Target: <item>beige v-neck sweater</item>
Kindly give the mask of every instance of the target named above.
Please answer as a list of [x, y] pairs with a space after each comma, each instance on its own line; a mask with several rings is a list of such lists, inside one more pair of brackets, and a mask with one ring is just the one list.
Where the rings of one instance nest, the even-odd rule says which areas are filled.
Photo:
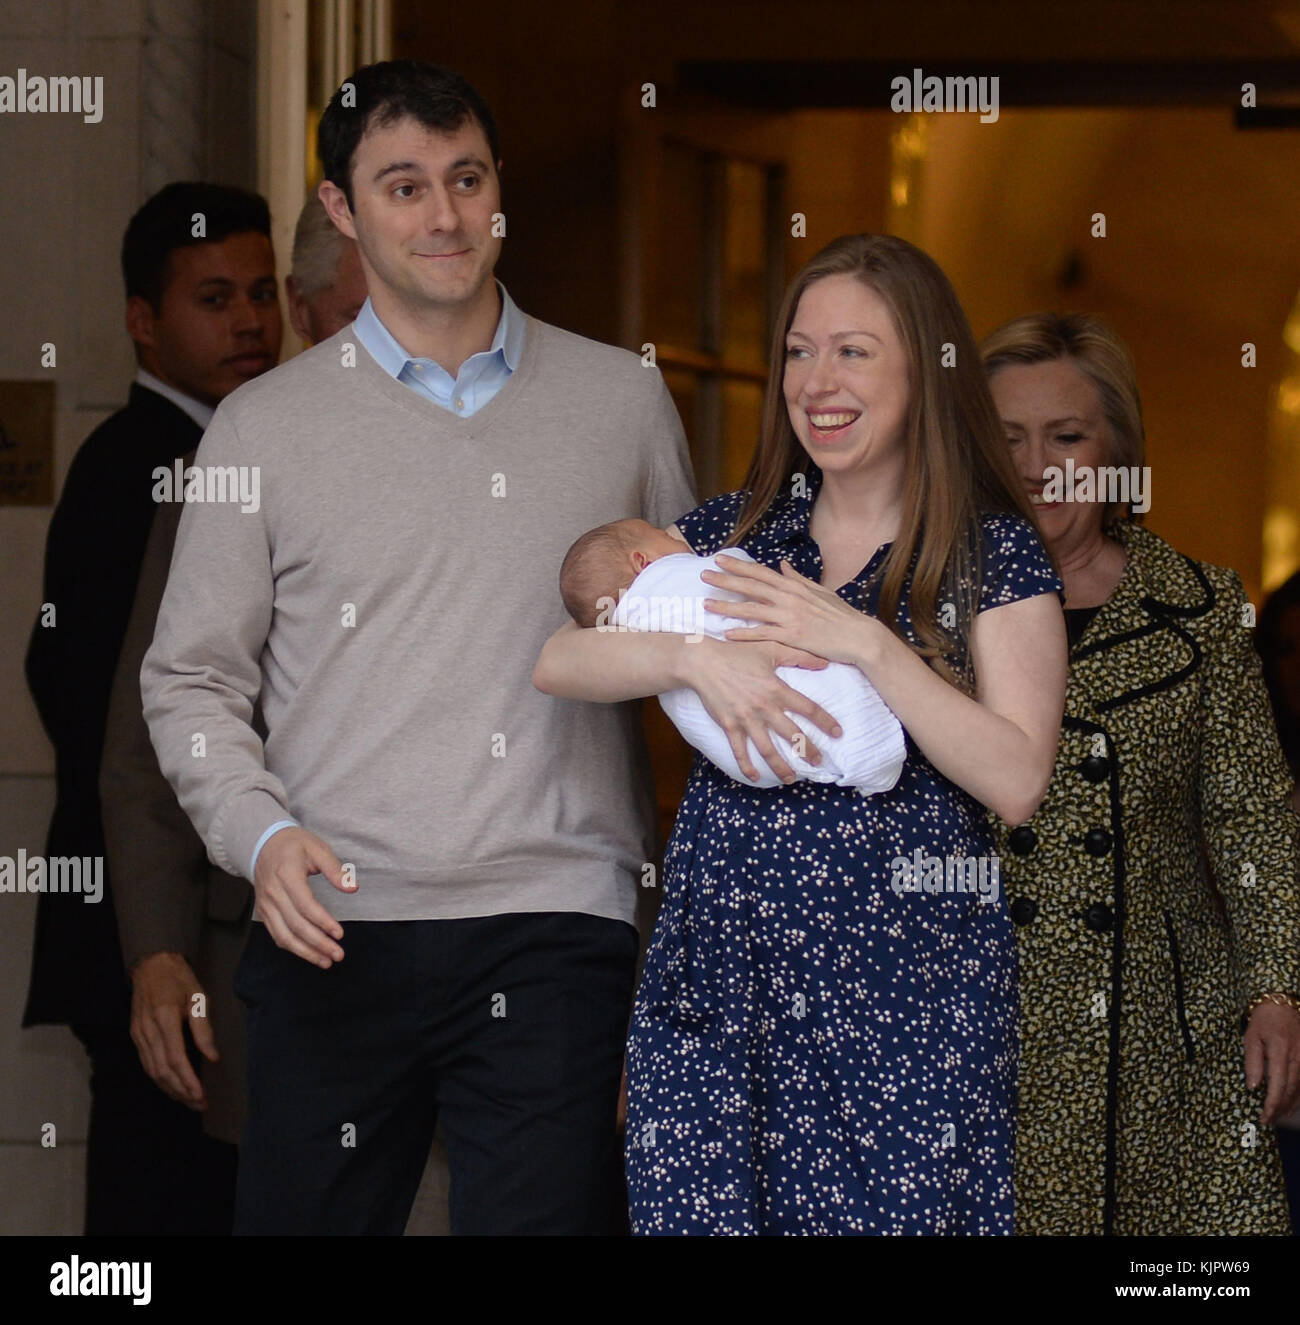
[[[347, 329], [235, 392], [220, 405], [195, 457], [196, 466], [258, 466], [258, 510], [234, 502], [186, 503], [156, 633], [141, 672], [145, 713], [160, 764], [219, 867], [246, 877], [254, 844], [274, 821], [292, 816], [355, 867], [358, 891], [347, 896], [314, 876], [315, 895], [341, 920], [446, 918], [565, 909], [632, 920], [637, 877], [653, 853], [653, 797], [637, 704], [602, 705], [555, 698], [533, 688], [530, 674], [546, 638], [567, 619], [557, 584], [562, 555], [581, 532], [608, 520], [638, 515], [663, 528], [696, 504], [683, 430], [660, 373], [628, 353], [528, 318], [520, 365], [493, 399], [468, 419], [454, 416], [387, 375]], [[269, 734], [264, 746], [248, 722], [259, 693]]]

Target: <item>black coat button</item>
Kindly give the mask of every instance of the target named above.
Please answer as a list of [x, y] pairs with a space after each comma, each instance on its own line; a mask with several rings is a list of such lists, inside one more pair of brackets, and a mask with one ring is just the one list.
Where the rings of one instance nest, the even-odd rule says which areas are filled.
[[1096, 932], [1103, 932], [1112, 929], [1114, 924], [1114, 916], [1111, 908], [1103, 904], [1096, 904], [1087, 909], [1084, 915], [1084, 920], [1087, 927]]
[[1021, 897], [1015, 900], [1009, 908], [1011, 917], [1016, 925], [1022, 926], [1031, 923], [1037, 915], [1037, 904], [1032, 899]]
[[1106, 758], [1096, 755], [1089, 755], [1078, 766], [1079, 771], [1086, 780], [1092, 783], [1097, 783], [1106, 779], [1109, 771], [1109, 763]]
[[1110, 851], [1112, 843], [1112, 835], [1104, 829], [1095, 828], [1088, 831], [1084, 836], [1083, 843], [1086, 851], [1093, 856], [1104, 856]]
[[1008, 844], [1013, 853], [1022, 856], [1030, 854], [1035, 848], [1037, 844], [1036, 834], [1033, 829], [1026, 825], [1022, 825], [1011, 832], [1008, 837]]

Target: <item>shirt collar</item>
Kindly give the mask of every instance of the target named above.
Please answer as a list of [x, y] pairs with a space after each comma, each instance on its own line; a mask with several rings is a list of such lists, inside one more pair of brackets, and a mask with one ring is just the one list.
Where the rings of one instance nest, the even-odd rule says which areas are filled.
[[165, 398], [178, 407], [194, 421], [201, 429], [206, 430], [215, 412], [214, 408], [183, 393], [142, 368], [138, 368], [135, 378], [137, 384]]
[[[356, 332], [371, 355], [390, 376], [397, 378], [408, 365], [420, 361], [407, 352], [383, 323], [374, 309], [368, 296], [355, 321]], [[499, 352], [508, 370], [514, 372], [521, 358], [525, 331], [523, 315], [498, 279], [496, 284], [501, 300], [501, 312], [491, 345], [484, 353], [491, 355]]]

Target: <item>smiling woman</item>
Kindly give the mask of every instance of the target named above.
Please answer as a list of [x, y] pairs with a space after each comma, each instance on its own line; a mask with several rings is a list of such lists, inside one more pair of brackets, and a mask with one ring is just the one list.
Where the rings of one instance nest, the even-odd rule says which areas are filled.
[[[911, 860], [942, 856], [988, 878], [993, 839], [987, 809], [1016, 824], [1033, 814], [1051, 772], [1065, 685], [1065, 639], [1056, 578], [1019, 490], [965, 318], [944, 273], [920, 250], [889, 236], [849, 236], [831, 243], [796, 276], [777, 319], [761, 435], [744, 489], [715, 497], [674, 522], [693, 551], [705, 556], [740, 547], [754, 562], [722, 555], [703, 581], [741, 596], [724, 610], [748, 622], [722, 640], [564, 628], [547, 642], [534, 679], [553, 694], [608, 701], [690, 686], [729, 736], [741, 770], [749, 773], [751, 746], [783, 780], [774, 788], [743, 785], [698, 754], [665, 857], [664, 898], [638, 993], [628, 1053], [627, 1169], [634, 1230], [644, 1233], [1010, 1233], [1012, 1226], [1012, 1120], [1016, 1033], [1015, 946], [1009, 917], [996, 895], [894, 886]], [[804, 741], [789, 712], [803, 712], [801, 696], [772, 673], [779, 665], [810, 665], [810, 655], [858, 667], [904, 726], [908, 757], [896, 785], [876, 795], [793, 776], [771, 740]]]

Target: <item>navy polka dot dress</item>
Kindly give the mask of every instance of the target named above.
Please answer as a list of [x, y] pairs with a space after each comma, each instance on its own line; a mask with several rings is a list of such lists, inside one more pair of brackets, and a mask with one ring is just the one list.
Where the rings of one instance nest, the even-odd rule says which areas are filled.
[[[977, 891], [909, 890], [899, 859], [993, 856], [992, 837], [985, 808], [935, 770], [909, 738], [907, 762], [897, 786], [880, 796], [811, 781], [762, 790], [737, 783], [697, 754], [665, 857], [664, 899], [639, 986], [629, 1044], [626, 1155], [633, 1232], [644, 1234], [1010, 1234], [1017, 1045], [1016, 946], [1004, 898], [982, 902]], [[1033, 529], [1019, 516], [984, 515], [980, 610], [1062, 588]], [[781, 498], [740, 546], [774, 569], [784, 556], [801, 574], [820, 582], [823, 567], [808, 525], [821, 474], [813, 467], [807, 496]], [[706, 555], [725, 547], [745, 494], [734, 491], [709, 500], [676, 522], [696, 553]], [[879, 587], [863, 588], [886, 554], [887, 544], [840, 594], [860, 609], [873, 610]], [[905, 592], [898, 619], [909, 633]]]

